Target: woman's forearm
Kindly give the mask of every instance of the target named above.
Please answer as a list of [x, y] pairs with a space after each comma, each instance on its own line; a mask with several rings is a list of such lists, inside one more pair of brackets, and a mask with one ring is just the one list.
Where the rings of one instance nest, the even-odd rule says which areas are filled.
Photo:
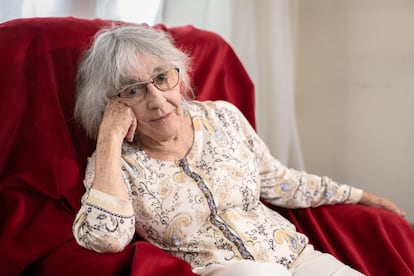
[[121, 170], [121, 154], [122, 140], [116, 137], [105, 135], [100, 135], [97, 142], [95, 160], [95, 176], [92, 185], [93, 188], [108, 194], [125, 200], [129, 200], [128, 190], [123, 180]]

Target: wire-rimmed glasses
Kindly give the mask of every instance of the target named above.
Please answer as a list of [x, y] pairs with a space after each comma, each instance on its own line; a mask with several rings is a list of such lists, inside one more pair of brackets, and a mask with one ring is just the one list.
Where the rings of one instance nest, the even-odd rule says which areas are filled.
[[168, 69], [160, 72], [146, 81], [135, 82], [120, 89], [116, 95], [115, 93], [115, 97], [118, 97], [122, 99], [128, 99], [136, 101], [142, 101], [145, 99], [147, 92], [147, 86], [152, 83], [158, 90], [162, 91], [166, 91], [170, 90], [174, 88], [178, 85], [179, 81], [179, 68], [175, 67], [175, 68]]

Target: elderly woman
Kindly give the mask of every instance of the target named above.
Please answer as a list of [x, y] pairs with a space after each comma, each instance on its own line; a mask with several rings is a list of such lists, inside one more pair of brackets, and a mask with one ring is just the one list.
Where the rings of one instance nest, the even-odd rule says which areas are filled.
[[187, 72], [189, 57], [174, 46], [166, 33], [143, 26], [118, 26], [100, 31], [81, 62], [78, 74], [78, 95], [75, 112], [90, 136], [96, 140], [96, 150], [89, 159], [84, 182], [86, 192], [73, 226], [74, 237], [81, 246], [100, 252], [119, 252], [132, 240], [135, 233], [169, 253], [190, 263], [194, 272], [204, 275], [332, 275], [361, 275], [330, 255], [315, 251], [305, 235], [296, 231], [294, 225], [262, 202], [289, 208], [298, 208], [339, 203], [359, 203], [384, 208], [403, 215], [396, 205], [391, 202], [347, 185], [340, 184], [328, 178], [288, 169], [271, 155], [266, 146], [236, 107], [226, 102], [201, 102], [189, 99], [192, 92]]

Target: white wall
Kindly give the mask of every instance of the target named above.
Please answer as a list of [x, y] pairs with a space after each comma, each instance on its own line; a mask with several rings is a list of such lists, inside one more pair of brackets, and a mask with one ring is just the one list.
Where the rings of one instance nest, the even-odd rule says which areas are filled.
[[297, 43], [296, 104], [299, 129], [307, 171], [329, 176], [341, 182], [348, 183], [389, 198], [393, 200], [408, 213], [408, 220], [414, 222], [414, 59], [414, 0], [299, 0], [297, 29], [298, 33]]

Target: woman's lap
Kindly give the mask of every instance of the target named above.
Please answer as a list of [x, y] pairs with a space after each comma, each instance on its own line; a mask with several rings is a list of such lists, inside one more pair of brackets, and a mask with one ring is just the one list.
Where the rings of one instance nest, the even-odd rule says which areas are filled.
[[264, 276], [287, 276], [291, 275], [295, 276], [324, 275], [349, 276], [361, 276], [363, 274], [344, 264], [331, 255], [314, 250], [313, 246], [308, 245], [299, 256], [288, 271], [285, 266], [275, 263], [262, 263], [245, 260], [235, 263], [227, 265], [212, 265], [206, 268], [197, 268], [193, 270], [196, 273], [203, 276], [249, 276], [253, 275]]

